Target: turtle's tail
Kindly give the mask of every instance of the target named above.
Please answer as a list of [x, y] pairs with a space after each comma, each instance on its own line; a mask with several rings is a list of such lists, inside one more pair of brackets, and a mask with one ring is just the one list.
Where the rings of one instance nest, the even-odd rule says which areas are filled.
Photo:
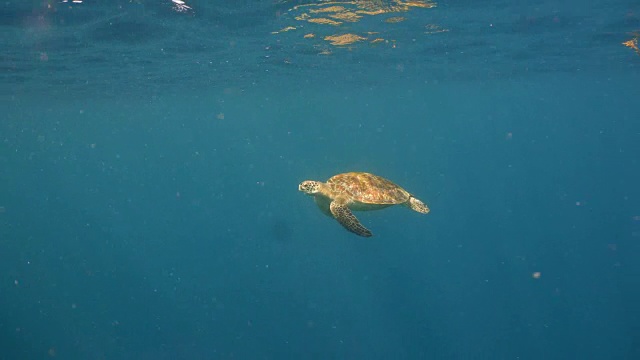
[[412, 196], [411, 196], [409, 200], [409, 207], [413, 210], [421, 213], [426, 214], [430, 212], [430, 210], [427, 205], [423, 203], [423, 202]]

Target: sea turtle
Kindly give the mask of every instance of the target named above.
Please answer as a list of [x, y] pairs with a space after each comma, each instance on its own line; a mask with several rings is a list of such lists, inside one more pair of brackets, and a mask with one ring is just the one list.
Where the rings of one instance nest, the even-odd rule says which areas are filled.
[[367, 237], [373, 236], [371, 232], [361, 224], [351, 211], [365, 211], [382, 209], [394, 205], [401, 204], [426, 215], [430, 211], [426, 204], [416, 198], [401, 187], [386, 179], [376, 175], [364, 172], [350, 172], [333, 176], [326, 183], [310, 180], [306, 180], [299, 184], [299, 190], [313, 197], [320, 210], [327, 215], [335, 218], [346, 229], [360, 236]]

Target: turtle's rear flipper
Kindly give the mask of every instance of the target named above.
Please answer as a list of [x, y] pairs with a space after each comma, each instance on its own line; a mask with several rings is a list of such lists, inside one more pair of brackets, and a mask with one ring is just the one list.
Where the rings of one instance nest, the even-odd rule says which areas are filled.
[[431, 211], [430, 210], [426, 204], [412, 196], [411, 196], [409, 200], [409, 202], [408, 206], [415, 211], [422, 213], [427, 214]]
[[349, 231], [354, 233], [360, 236], [367, 237], [371, 237], [372, 235], [371, 231], [364, 227], [353, 214], [349, 208], [346, 205], [336, 201], [332, 201], [330, 205], [330, 210], [333, 215], [338, 222], [345, 228]]

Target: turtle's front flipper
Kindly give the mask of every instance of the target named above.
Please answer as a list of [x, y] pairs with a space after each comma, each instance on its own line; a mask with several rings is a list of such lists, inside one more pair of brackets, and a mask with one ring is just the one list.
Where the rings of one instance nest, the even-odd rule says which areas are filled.
[[338, 201], [332, 201], [330, 205], [330, 210], [335, 219], [345, 228], [349, 231], [354, 233], [360, 236], [367, 237], [371, 237], [372, 233], [361, 224], [348, 207], [345, 203]]

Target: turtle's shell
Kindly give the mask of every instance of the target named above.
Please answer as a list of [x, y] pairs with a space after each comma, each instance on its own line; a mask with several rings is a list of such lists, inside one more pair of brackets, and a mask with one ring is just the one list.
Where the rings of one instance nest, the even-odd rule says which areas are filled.
[[352, 172], [335, 175], [326, 182], [331, 188], [333, 193], [337, 195], [349, 197], [351, 200], [367, 204], [389, 205], [405, 203], [411, 196], [408, 192], [399, 186], [388, 180], [379, 176], [368, 173], [360, 172]]

